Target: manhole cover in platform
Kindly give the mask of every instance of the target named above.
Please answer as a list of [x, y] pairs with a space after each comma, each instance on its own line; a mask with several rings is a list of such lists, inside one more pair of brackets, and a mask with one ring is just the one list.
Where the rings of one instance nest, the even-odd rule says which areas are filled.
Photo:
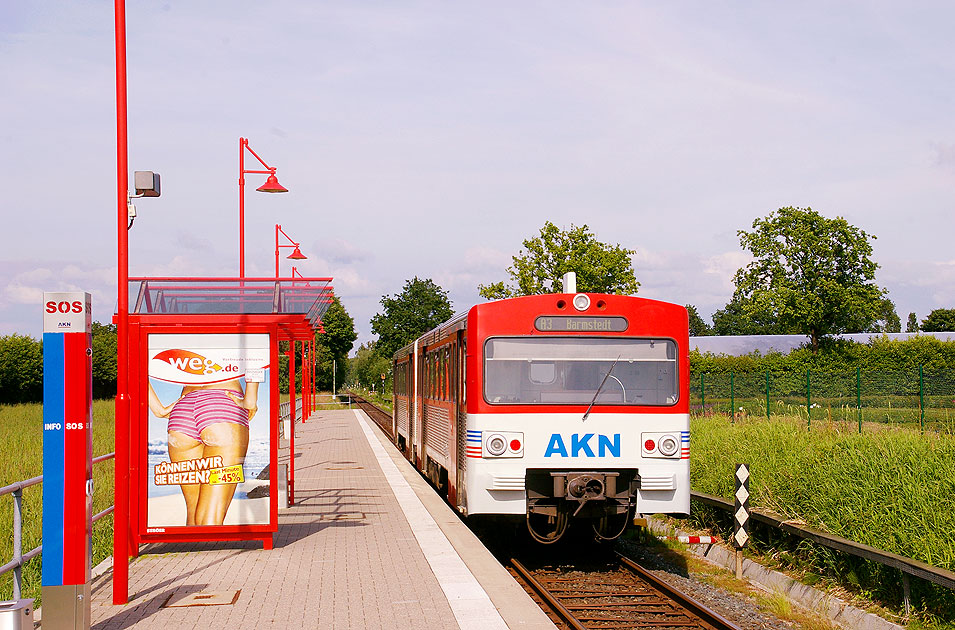
[[171, 595], [164, 605], [164, 607], [180, 607], [203, 606], [226, 605], [233, 605], [237, 600], [242, 590], [213, 591], [202, 591], [194, 593], [178, 595], [176, 594]]
[[329, 470], [348, 470], [363, 469], [363, 466], [355, 465], [332, 465], [324, 467], [324, 469]]

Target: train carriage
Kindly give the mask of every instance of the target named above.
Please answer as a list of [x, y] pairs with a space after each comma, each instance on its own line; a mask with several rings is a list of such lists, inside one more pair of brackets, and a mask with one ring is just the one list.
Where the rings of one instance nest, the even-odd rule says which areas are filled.
[[589, 522], [598, 538], [614, 538], [624, 531], [636, 513], [689, 514], [689, 383], [687, 310], [682, 306], [629, 296], [578, 293], [528, 296], [479, 304], [403, 347], [394, 357], [394, 432], [399, 448], [439, 489], [447, 492], [449, 502], [465, 515], [506, 515], [524, 518], [533, 537], [543, 543], [558, 541], [571, 522]]

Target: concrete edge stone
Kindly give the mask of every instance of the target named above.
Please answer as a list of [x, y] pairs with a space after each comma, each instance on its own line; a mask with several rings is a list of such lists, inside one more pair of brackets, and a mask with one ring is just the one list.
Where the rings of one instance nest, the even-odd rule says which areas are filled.
[[[799, 582], [782, 573], [771, 570], [751, 560], [743, 558], [743, 576], [757, 586], [771, 593], [781, 593], [807, 610], [824, 616], [843, 627], [860, 630], [904, 630], [904, 626], [896, 624], [874, 614], [863, 611], [831, 595]], [[688, 545], [689, 552], [735, 573], [736, 567], [735, 552], [720, 543], [708, 545]], [[649, 519], [650, 530], [655, 533], [670, 534], [672, 530], [659, 520]], [[677, 530], [677, 534], [686, 534]]]

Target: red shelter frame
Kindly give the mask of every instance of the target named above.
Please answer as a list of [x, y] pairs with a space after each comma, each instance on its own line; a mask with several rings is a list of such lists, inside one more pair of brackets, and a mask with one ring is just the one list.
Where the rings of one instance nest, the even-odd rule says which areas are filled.
[[[130, 295], [134, 296], [135, 307], [130, 309], [127, 341], [129, 350], [130, 420], [128, 444], [117, 443], [117, 451], [125, 447], [129, 470], [129, 487], [121, 489], [117, 473], [117, 502], [126, 501], [128, 508], [128, 521], [114, 523], [117, 536], [125, 536], [129, 556], [113, 560], [128, 565], [128, 558], [137, 556], [141, 544], [155, 542], [178, 542], [259, 540], [267, 550], [273, 547], [273, 534], [278, 530], [278, 510], [279, 482], [287, 482], [289, 504], [294, 500], [294, 450], [295, 360], [296, 342], [301, 342], [302, 362], [301, 394], [303, 421], [310, 412], [310, 390], [314, 365], [314, 334], [323, 331], [321, 319], [334, 299], [331, 278], [276, 279], [269, 278], [130, 278]], [[270, 381], [269, 408], [258, 411], [268, 416], [270, 441], [269, 470], [277, 473], [269, 475], [269, 518], [267, 524], [258, 524], [148, 528], [146, 495], [149, 465], [147, 460], [148, 420], [148, 340], [152, 334], [194, 334], [266, 334], [269, 338], [269, 365], [274, 367]], [[289, 437], [291, 453], [287, 480], [278, 480], [279, 346], [280, 341], [289, 341], [289, 388], [293, 422]], [[128, 572], [114, 571], [114, 590], [128, 591]], [[305, 357], [306, 343], [311, 350]]]

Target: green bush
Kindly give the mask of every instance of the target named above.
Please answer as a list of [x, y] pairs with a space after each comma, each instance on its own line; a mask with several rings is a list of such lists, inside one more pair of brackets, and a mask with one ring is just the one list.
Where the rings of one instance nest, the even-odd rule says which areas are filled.
[[42, 399], [43, 375], [43, 364], [42, 343], [28, 336], [15, 334], [0, 337], [0, 404], [8, 404], [28, 402], [36, 402]]

